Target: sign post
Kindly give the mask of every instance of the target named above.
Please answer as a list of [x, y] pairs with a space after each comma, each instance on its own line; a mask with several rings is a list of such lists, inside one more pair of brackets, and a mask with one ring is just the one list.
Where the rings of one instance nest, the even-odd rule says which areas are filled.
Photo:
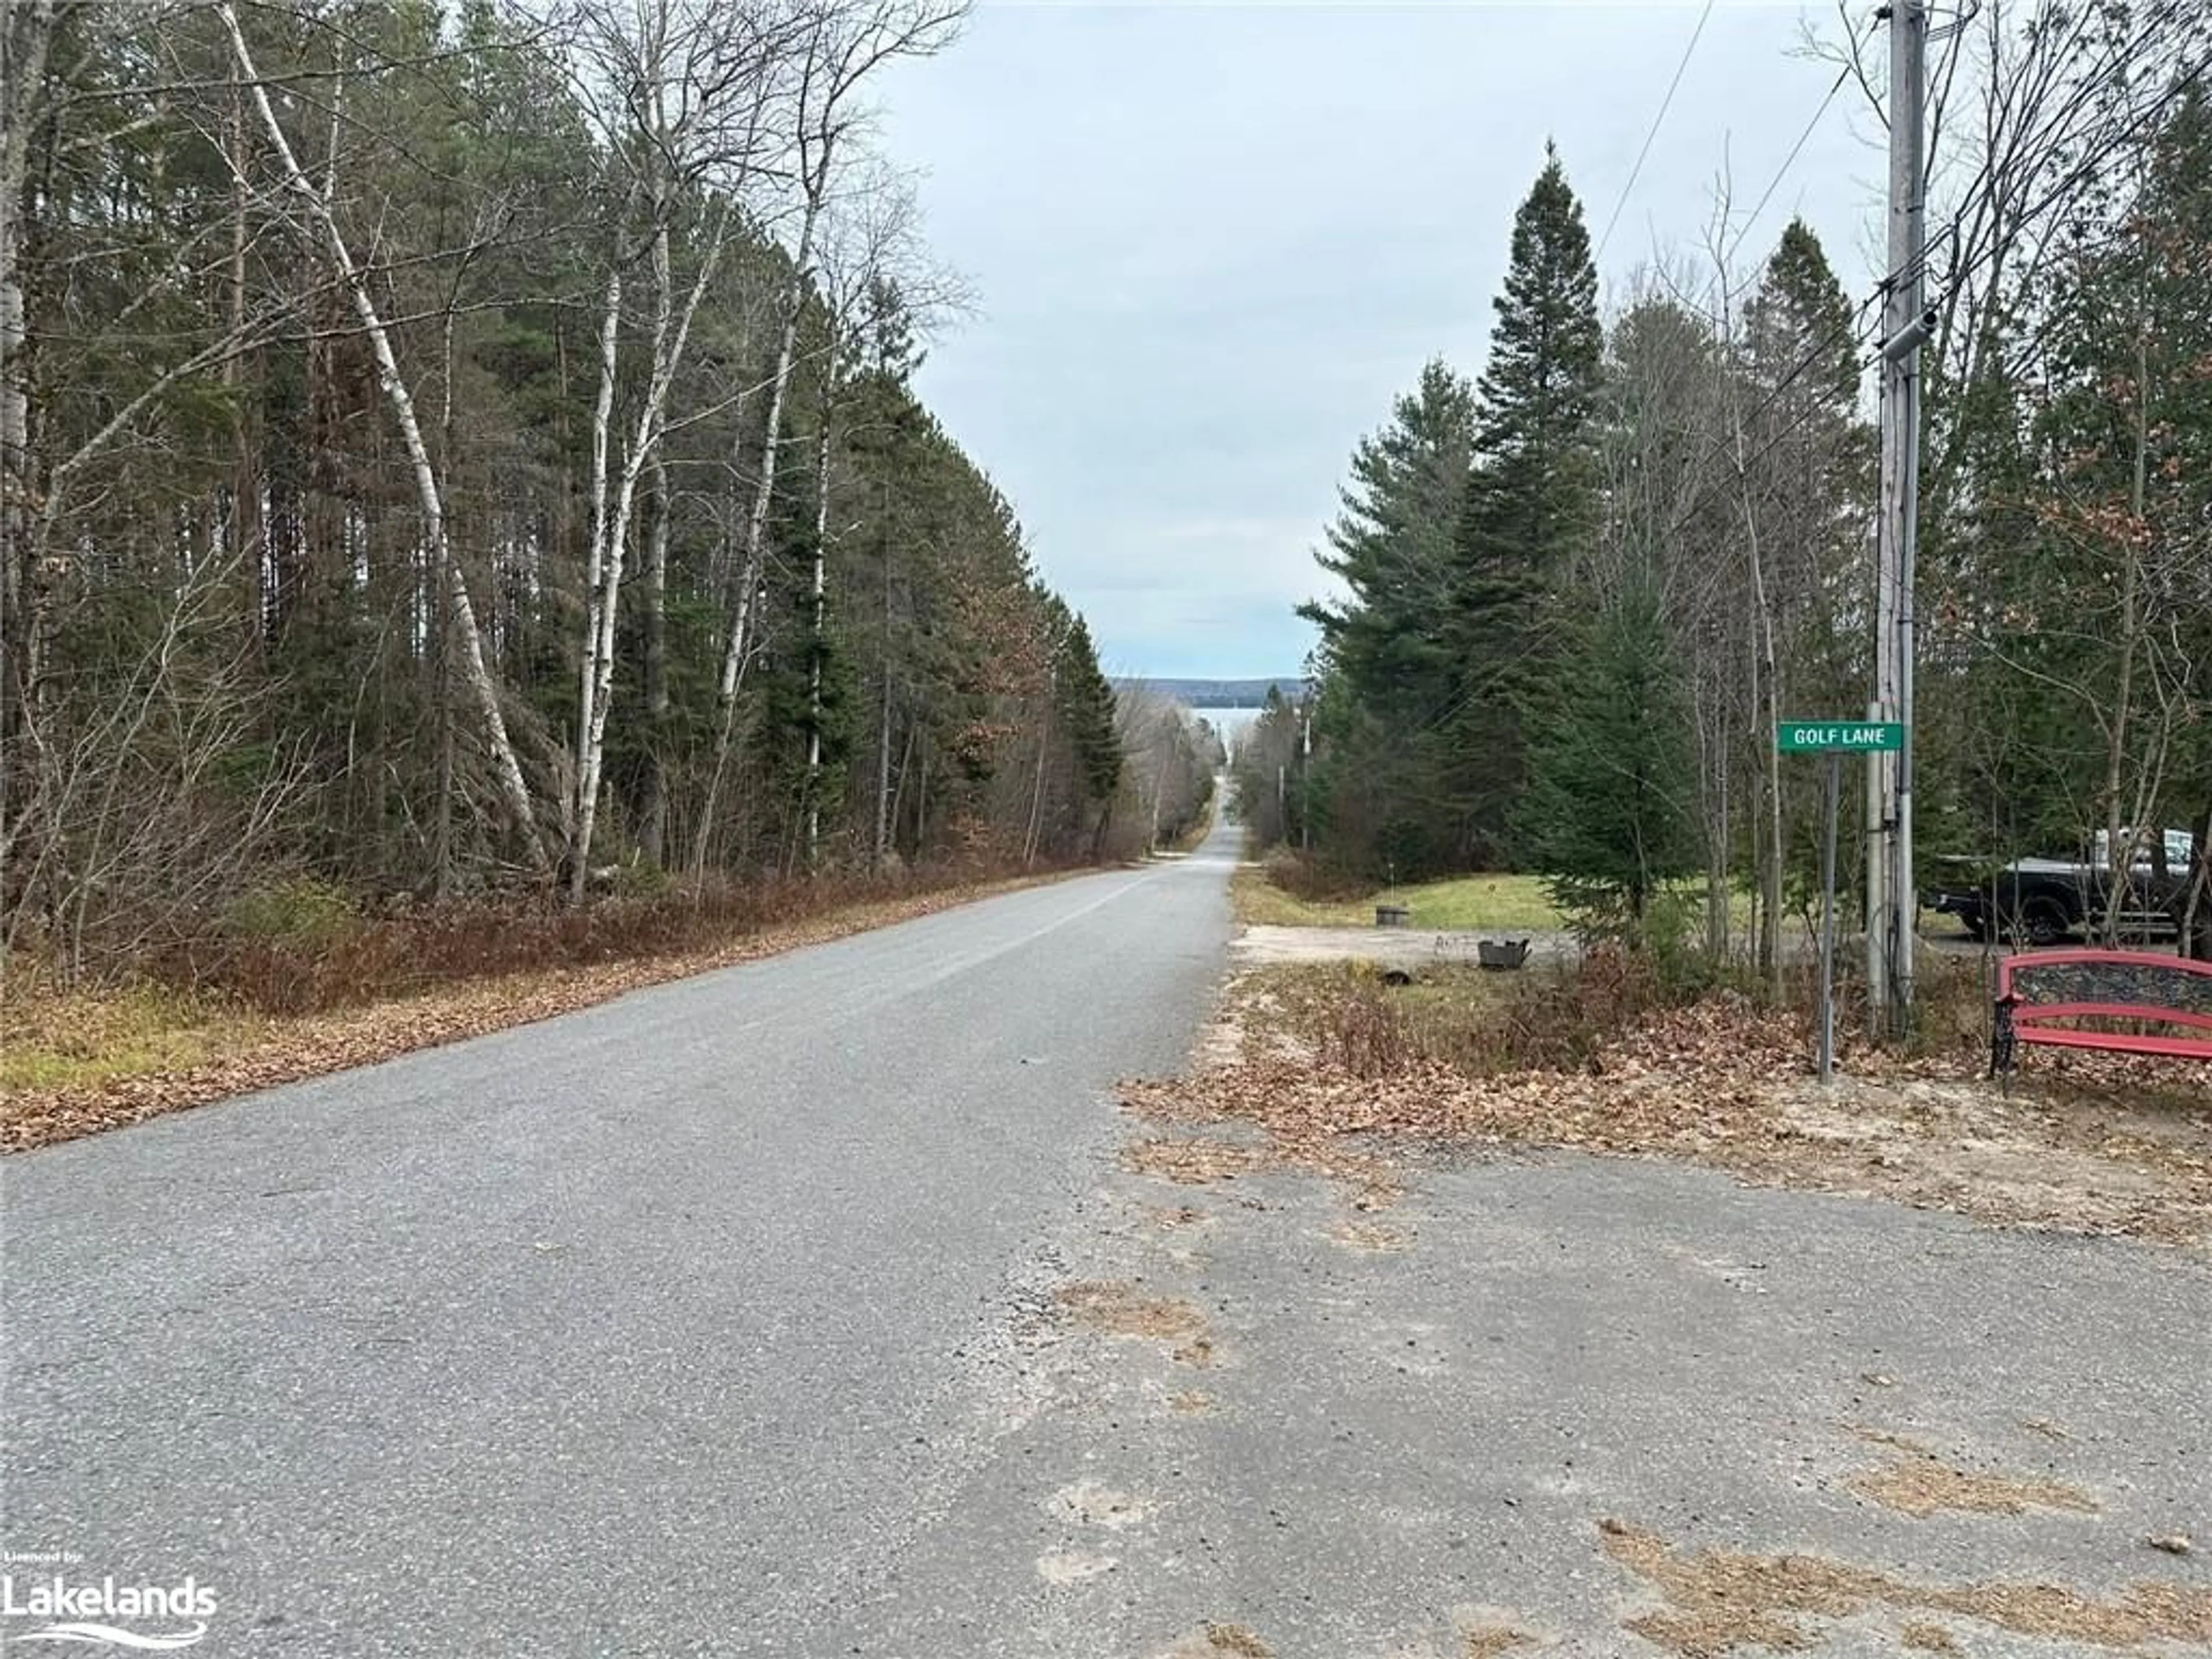
[[1824, 1085], [1832, 1080], [1834, 1042], [1833, 974], [1835, 923], [1836, 864], [1842, 750], [1827, 750], [1826, 757], [1825, 823], [1822, 863], [1823, 903], [1818, 1018], [1817, 1077]]
[[1809, 753], [1823, 755], [1826, 760], [1822, 864], [1823, 902], [1817, 1030], [1817, 1073], [1821, 1084], [1832, 1081], [1834, 1047], [1833, 964], [1836, 919], [1836, 862], [1842, 757], [1847, 754], [1877, 754], [1899, 750], [1903, 747], [1905, 727], [1892, 721], [1784, 721], [1776, 728], [1777, 750], [1783, 754]]

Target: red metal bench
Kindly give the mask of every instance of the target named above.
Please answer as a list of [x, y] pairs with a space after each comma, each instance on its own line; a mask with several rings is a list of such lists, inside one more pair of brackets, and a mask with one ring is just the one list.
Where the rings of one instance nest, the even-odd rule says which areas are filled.
[[[2092, 949], [2072, 949], [2009, 955], [1998, 963], [1990, 1075], [2011, 1074], [2018, 1043], [2029, 1043], [2212, 1060], [2212, 963], [2156, 954]], [[2166, 1028], [2157, 1031], [2139, 1029], [2146, 1024]], [[2123, 1022], [2138, 1030], [2112, 1029]]]

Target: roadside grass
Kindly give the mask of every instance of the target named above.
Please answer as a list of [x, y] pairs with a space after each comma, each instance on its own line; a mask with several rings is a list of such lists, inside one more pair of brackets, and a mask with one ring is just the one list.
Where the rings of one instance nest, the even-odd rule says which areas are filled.
[[[1726, 1006], [1747, 1021], [1803, 1026], [1808, 1056], [1819, 969], [1811, 957], [1788, 963], [1779, 984], [1740, 960], [1712, 967], [1693, 955], [1668, 960], [1607, 946], [1574, 960], [1502, 975], [1462, 962], [1424, 965], [1408, 979], [1367, 961], [1272, 964], [1251, 975], [1245, 1000], [1260, 1002], [1260, 1024], [1352, 1075], [1374, 1079], [1434, 1064], [1476, 1078], [1579, 1066], [1640, 1023], [1675, 1012]], [[1859, 1036], [1866, 1024], [1862, 988], [1847, 966], [1837, 986], [1838, 1039], [1878, 1071], [1909, 1070], [1930, 1075], [1977, 1075], [1990, 1050], [1990, 1003], [1982, 964], [1973, 959], [1936, 958], [1923, 963], [1913, 1029], [1895, 1048], [1871, 1046]], [[2154, 1069], [2133, 1079], [2163, 1100], [2165, 1073]]]
[[1256, 1017], [1259, 1028], [1289, 1038], [1324, 1067], [1371, 1082], [1439, 1066], [1470, 1079], [1577, 1067], [1642, 1019], [1698, 999], [1673, 986], [1648, 958], [1607, 950], [1575, 964], [1510, 974], [1489, 973], [1465, 963], [1423, 967], [1407, 983], [1365, 962], [1271, 969], [1265, 978], [1266, 1011]]
[[1452, 931], [1486, 928], [1551, 931], [1565, 927], [1565, 918], [1544, 894], [1541, 877], [1515, 874], [1466, 876], [1400, 888], [1387, 895], [1382, 890], [1367, 890], [1343, 897], [1308, 898], [1287, 890], [1267, 866], [1240, 868], [1231, 885], [1238, 919], [1250, 924], [1299, 927], [1372, 927], [1375, 905], [1388, 902], [1407, 906], [1412, 927]]
[[[1390, 890], [1363, 887], [1346, 894], [1306, 896], [1284, 884], [1287, 869], [1273, 860], [1238, 871], [1231, 890], [1238, 919], [1250, 925], [1371, 928], [1377, 903], [1395, 903], [1407, 908], [1411, 928], [1449, 932], [1547, 933], [1567, 930], [1570, 921], [1545, 890], [1545, 878], [1535, 874], [1480, 874], [1450, 878]], [[1741, 890], [1730, 895], [1730, 927], [1739, 938], [1752, 919], [1752, 895]], [[1702, 921], [1704, 889], [1686, 885], [1676, 890], [1690, 907], [1693, 927]]]
[[123, 1078], [194, 1068], [250, 1044], [267, 1030], [269, 1020], [228, 1006], [217, 1000], [153, 985], [130, 985], [94, 991], [60, 991], [49, 985], [15, 986], [0, 1001], [0, 1024], [8, 1034], [0, 1045], [0, 1101], [20, 1091], [93, 1089]]
[[[1088, 872], [1080, 869], [992, 880], [940, 881], [901, 896], [827, 901], [809, 914], [788, 894], [775, 920], [729, 918], [716, 933], [701, 925], [656, 940], [641, 931], [592, 938], [597, 955], [465, 975], [458, 963], [437, 962], [434, 975], [402, 974], [348, 988], [326, 962], [269, 1007], [235, 990], [179, 988], [142, 979], [64, 988], [51, 977], [15, 971], [0, 988], [0, 1152], [27, 1150], [258, 1089], [310, 1078], [569, 1012], [636, 989], [879, 927], [996, 895]], [[255, 962], [254, 983], [267, 983], [271, 964]]]

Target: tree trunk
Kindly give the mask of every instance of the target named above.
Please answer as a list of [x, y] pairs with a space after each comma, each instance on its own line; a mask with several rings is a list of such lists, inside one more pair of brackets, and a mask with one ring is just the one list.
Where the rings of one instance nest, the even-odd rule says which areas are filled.
[[892, 817], [890, 798], [890, 748], [893, 719], [893, 683], [890, 658], [892, 612], [889, 542], [885, 542], [882, 658], [878, 730], [878, 773], [870, 872], [880, 873], [886, 854]]
[[1052, 663], [1048, 674], [1048, 696], [1039, 724], [1037, 758], [1024, 853], [1024, 868], [1032, 866], [1036, 857], [1042, 829], [1045, 772], [1049, 743], [1050, 720], [1056, 690], [1056, 661]]
[[[234, 426], [234, 465], [228, 523], [228, 552], [237, 561], [239, 580], [246, 606], [246, 635], [249, 649], [258, 654], [265, 641], [266, 600], [264, 562], [260, 555], [260, 496], [253, 446], [253, 428], [243, 392], [246, 354], [236, 351], [225, 362], [222, 379], [232, 397]], [[246, 188], [246, 125], [243, 94], [234, 88], [228, 138], [233, 157], [234, 187], [229, 271], [229, 334], [240, 341], [246, 333], [249, 193]]]
[[1777, 658], [1773, 618], [1767, 595], [1763, 555], [1755, 521], [1747, 499], [1746, 517], [1754, 600], [1759, 620], [1760, 655], [1754, 680], [1754, 700], [1763, 689], [1765, 718], [1759, 747], [1764, 757], [1763, 784], [1767, 809], [1761, 826], [1766, 837], [1761, 865], [1760, 912], [1757, 951], [1759, 969], [1771, 976], [1778, 997], [1783, 991], [1780, 937], [1784, 846], [1780, 756], [1776, 737], [1780, 723], [1779, 673]]
[[5, 942], [14, 895], [9, 865], [21, 809], [16, 796], [30, 793], [17, 779], [19, 745], [26, 744], [33, 674], [32, 665], [35, 526], [32, 511], [36, 477], [30, 446], [30, 397], [26, 351], [28, 342], [25, 223], [32, 147], [43, 124], [38, 111], [55, 19], [54, 0], [19, 0], [0, 20], [0, 49], [6, 56], [7, 73], [0, 78], [0, 945]]
[[1727, 956], [1730, 941], [1729, 893], [1729, 860], [1731, 842], [1731, 779], [1735, 763], [1731, 755], [1729, 724], [1724, 709], [1719, 714], [1719, 728], [1711, 743], [1716, 799], [1711, 803], [1714, 816], [1708, 821], [1708, 848], [1706, 890], [1706, 949], [1709, 958], [1717, 963]]
[[833, 371], [827, 375], [816, 453], [817, 483], [816, 520], [811, 576], [811, 648], [810, 655], [809, 713], [806, 783], [805, 861], [810, 872], [817, 867], [819, 854], [823, 659], [826, 647], [824, 635], [826, 576], [826, 542], [829, 518], [829, 483], [832, 447], [831, 414], [836, 397], [836, 378]]
[[599, 677], [604, 596], [602, 592], [611, 472], [611, 463], [614, 395], [617, 376], [621, 307], [624, 286], [621, 259], [615, 260], [605, 286], [599, 343], [599, 380], [594, 404], [591, 443], [590, 520], [585, 573], [585, 629], [578, 665], [577, 725], [574, 734], [574, 794], [563, 808], [572, 897], [580, 896], [582, 867], [588, 854], [590, 802], [596, 799], [596, 787], [585, 782], [590, 769], [590, 725]]
[[2198, 817], [2194, 839], [2192, 872], [2180, 930], [2182, 954], [2194, 960], [2212, 961], [2212, 806], [2207, 806]]
[[737, 592], [733, 599], [732, 624], [724, 651], [719, 691], [720, 719], [708, 799], [702, 811], [702, 823], [711, 823], [733, 734], [737, 689], [751, 642], [750, 635], [754, 596], [764, 568], [768, 525], [774, 499], [784, 413], [796, 352], [797, 336], [808, 292], [810, 269], [831, 149], [825, 137], [819, 168], [808, 170], [799, 236], [784, 299], [782, 324], [765, 419], [765, 438], [761, 465], [746, 522], [742, 558], [738, 561]]
[[670, 701], [666, 674], [666, 599], [669, 537], [672, 507], [665, 461], [657, 452], [650, 467], [651, 521], [645, 573], [643, 676], [647, 729], [638, 836], [640, 849], [658, 866], [665, 867], [667, 809], [666, 744]]
[[[456, 765], [455, 726], [452, 701], [452, 614], [445, 592], [434, 581], [426, 598], [428, 611], [438, 740], [433, 886], [434, 896], [441, 902], [450, 897], [453, 888]], [[440, 456], [450, 478], [453, 450], [454, 309], [449, 306], [444, 325], [444, 362], [440, 426]]]
[[[665, 407], [699, 304], [717, 267], [730, 222], [730, 204], [726, 197], [680, 313], [675, 307], [665, 187], [656, 187], [653, 198], [656, 222], [651, 255], [655, 291], [655, 317], [649, 379], [611, 509], [595, 479], [595, 522], [589, 563], [597, 578], [590, 609], [589, 674], [580, 731], [574, 840], [569, 871], [570, 902], [580, 902], [586, 891], [604, 759], [605, 727], [611, 704], [620, 590], [639, 483], [646, 465], [659, 450], [664, 436]], [[611, 305], [601, 352], [603, 369], [612, 379], [616, 320]], [[602, 385], [602, 408], [611, 400], [611, 387]]]
[[[2138, 539], [2130, 534], [2122, 552], [2119, 658], [2112, 716], [2107, 726], [2106, 807], [2107, 891], [2100, 941], [2109, 947], [2118, 940], [2126, 902], [2132, 890], [2133, 845], [2123, 845], [2121, 812], [2139, 634], [2139, 586], [2142, 557]], [[2142, 524], [2147, 489], [2148, 439], [2148, 319], [2138, 322], [2134, 465], [2130, 491], [2130, 520], [2132, 526]], [[2162, 834], [2158, 825], [2151, 825], [2151, 833]]]

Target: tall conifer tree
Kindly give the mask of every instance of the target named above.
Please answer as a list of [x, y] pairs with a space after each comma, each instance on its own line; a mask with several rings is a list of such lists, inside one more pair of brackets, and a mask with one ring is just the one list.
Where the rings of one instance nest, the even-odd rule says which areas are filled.
[[1456, 580], [1444, 623], [1459, 682], [1455, 711], [1446, 727], [1450, 763], [1443, 784], [1460, 809], [1463, 851], [1480, 863], [1510, 858], [1506, 831], [1510, 805], [1524, 786], [1528, 767], [1522, 714], [1555, 653], [1548, 644], [1552, 591], [1571, 579], [1574, 559], [1592, 532], [1597, 499], [1591, 440], [1604, 343], [1589, 240], [1583, 213], [1555, 149], [1547, 143], [1546, 165], [1516, 215], [1508, 274], [1498, 299], [1489, 360], [1479, 383], [1474, 469], [1459, 522]]

